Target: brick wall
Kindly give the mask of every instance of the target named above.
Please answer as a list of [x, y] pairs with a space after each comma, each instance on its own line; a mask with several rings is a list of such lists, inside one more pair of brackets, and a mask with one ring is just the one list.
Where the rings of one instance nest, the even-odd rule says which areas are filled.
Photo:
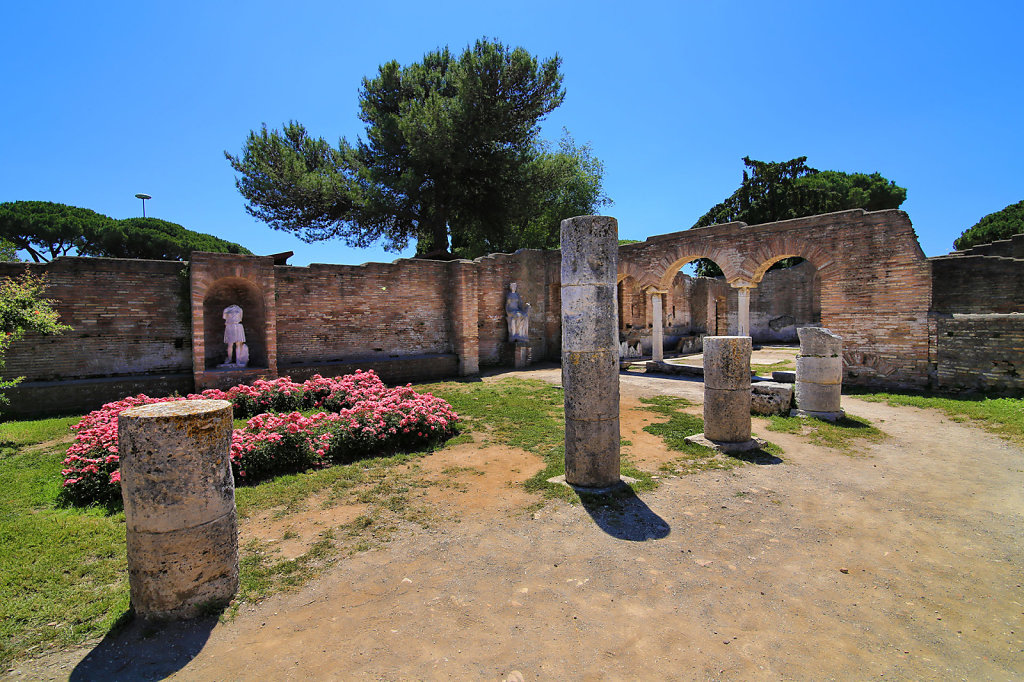
[[[62, 395], [49, 381], [77, 379], [75, 405], [118, 397], [145, 383], [154, 390], [192, 390], [184, 376], [192, 372], [195, 386], [222, 385], [254, 375], [333, 373], [373, 367], [390, 381], [474, 373], [480, 366], [513, 365], [503, 301], [513, 280], [524, 301], [530, 304], [530, 352], [533, 362], [560, 356], [560, 252], [526, 250], [513, 254], [496, 254], [470, 261], [399, 260], [391, 264], [275, 266], [269, 257], [197, 253], [190, 264], [160, 261], [66, 258], [30, 269], [50, 275], [49, 296], [59, 299], [58, 310], [75, 331], [59, 337], [29, 337], [10, 348], [5, 376], [27, 375], [29, 382], [17, 398], [44, 408]], [[844, 336], [844, 363], [847, 383], [924, 387], [930, 375], [934, 382], [968, 386], [972, 366], [983, 385], [1013, 386], [1011, 369], [1002, 374], [985, 363], [1006, 362], [1019, 372], [1018, 318], [946, 318], [946, 313], [1024, 312], [1020, 261], [1002, 256], [961, 255], [925, 260], [906, 214], [899, 211], [866, 212], [858, 210], [762, 225], [728, 224], [658, 236], [620, 249], [620, 276], [630, 283], [631, 293], [651, 287], [664, 291], [667, 323], [694, 333], [733, 333], [736, 322], [736, 286], [752, 286], [751, 319], [755, 334], [786, 313], [799, 323], [820, 309], [821, 324]], [[257, 365], [235, 375], [216, 369], [224, 352], [222, 305], [240, 295], [248, 301], [243, 324]], [[716, 261], [726, 274], [724, 280], [682, 282], [677, 276], [680, 265], [701, 255]], [[799, 255], [810, 263], [788, 270], [767, 272], [772, 262]], [[634, 316], [649, 316], [649, 306], [624, 299]], [[19, 274], [25, 264], [0, 264], [0, 276]], [[979, 342], [985, 324], [994, 325], [989, 346]], [[930, 314], [933, 267], [936, 276], [935, 313]], [[969, 348], [979, 349], [975, 361], [964, 361]]]
[[[972, 255], [963, 256], [950, 255], [930, 259], [933, 272], [932, 309], [942, 313], [1024, 313], [1024, 258]], [[1023, 243], [1024, 235], [1019, 235]]]
[[[192, 372], [192, 348], [190, 316], [187, 300], [188, 281], [185, 263], [147, 260], [62, 257], [48, 264], [26, 266], [34, 273], [47, 275], [47, 297], [57, 300], [56, 308], [63, 322], [74, 328], [60, 336], [29, 335], [11, 346], [6, 356], [5, 379], [24, 375], [29, 382], [132, 375]], [[25, 271], [26, 264], [0, 263], [0, 278], [17, 276]]]
[[1024, 392], [1024, 235], [1017, 235], [1011, 240], [1004, 240], [930, 259], [933, 274], [932, 299], [933, 318], [932, 338], [934, 371], [933, 384], [940, 391], [1015, 393]]
[[1010, 314], [958, 314], [937, 319], [937, 366], [936, 377], [939, 388], [945, 391], [1024, 394], [1024, 313]]
[[[620, 248], [620, 275], [631, 275], [642, 285], [668, 289], [680, 266], [698, 257], [708, 257], [722, 268], [727, 282], [734, 287], [759, 285], [771, 265], [783, 257], [801, 256], [814, 265], [821, 283], [821, 324], [843, 336], [845, 381], [851, 384], [920, 387], [926, 386], [929, 374], [928, 314], [931, 298], [931, 272], [906, 213], [896, 210], [869, 212], [860, 209], [759, 225], [732, 223], [662, 235]], [[729, 316], [729, 329], [735, 329], [734, 317]]]

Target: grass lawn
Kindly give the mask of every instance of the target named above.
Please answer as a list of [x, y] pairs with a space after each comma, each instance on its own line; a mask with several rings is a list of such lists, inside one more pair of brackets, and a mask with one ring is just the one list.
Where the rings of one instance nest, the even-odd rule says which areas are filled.
[[[68, 428], [81, 418], [66, 418], [0, 423], [0, 479], [4, 484], [0, 500], [0, 663], [101, 636], [128, 616], [129, 599], [123, 511], [100, 508], [64, 508], [58, 503], [61, 463], [73, 434]], [[417, 464], [430, 450], [362, 460], [352, 464], [289, 476], [235, 489], [239, 518], [270, 512], [275, 519], [310, 508], [313, 499], [324, 506], [354, 501], [366, 505], [366, 511], [349, 523], [326, 529], [303, 555], [283, 561], [259, 541], [250, 541], [240, 550], [240, 589], [234, 604], [257, 601], [277, 591], [301, 585], [345, 554], [361, 551], [385, 541], [403, 521], [429, 525], [439, 520], [415, 500], [425, 485], [443, 485], [447, 482], [426, 482]], [[562, 449], [564, 430], [561, 390], [544, 382], [509, 379], [498, 382], [456, 381], [417, 386], [449, 401], [461, 416], [461, 433], [441, 448], [469, 441], [511, 446], [539, 454], [546, 463], [545, 471], [526, 484], [529, 489], [563, 497], [573, 497], [571, 489], [546, 483], [547, 478], [563, 472]], [[652, 485], [650, 476], [625, 466], [623, 471]], [[452, 479], [464, 472], [445, 472]]]
[[984, 428], [1017, 443], [1024, 443], [1024, 398], [945, 397], [919, 394], [905, 394], [876, 392], [866, 393], [854, 392], [854, 396], [860, 399], [875, 402], [884, 402], [893, 406], [906, 406], [937, 409], [943, 411], [954, 421], [965, 422]]

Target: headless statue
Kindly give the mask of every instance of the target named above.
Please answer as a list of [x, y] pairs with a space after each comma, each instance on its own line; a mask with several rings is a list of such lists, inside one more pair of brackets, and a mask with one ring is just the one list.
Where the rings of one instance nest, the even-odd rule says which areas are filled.
[[239, 306], [231, 305], [224, 309], [222, 316], [225, 322], [224, 341], [227, 348], [227, 359], [224, 365], [245, 367], [249, 359], [248, 347], [245, 342], [245, 332], [241, 323], [243, 312]]

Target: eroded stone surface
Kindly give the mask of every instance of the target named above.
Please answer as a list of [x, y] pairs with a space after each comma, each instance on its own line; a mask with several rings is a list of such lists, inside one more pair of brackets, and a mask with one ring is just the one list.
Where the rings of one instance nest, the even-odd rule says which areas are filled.
[[709, 440], [727, 442], [750, 441], [751, 429], [750, 413], [751, 407], [750, 357], [752, 349], [751, 338], [744, 336], [717, 336], [704, 338], [704, 401], [703, 412], [705, 423], [705, 435]]
[[703, 416], [705, 421], [704, 432], [707, 438], [717, 441], [730, 442], [748, 441], [751, 435], [751, 394], [749, 388], [735, 389], [716, 389], [705, 386]]
[[800, 355], [828, 357], [841, 355], [842, 350], [842, 338], [828, 329], [819, 327], [802, 327], [797, 330], [800, 346]]
[[719, 389], [747, 389], [750, 385], [750, 358], [752, 350], [752, 339], [747, 336], [715, 336], [704, 338], [704, 365], [705, 385], [710, 388]]
[[563, 220], [561, 224], [562, 261], [561, 267], [562, 370], [566, 418], [565, 458], [567, 483], [588, 488], [603, 488], [618, 483], [620, 474], [619, 405], [618, 373], [619, 346], [617, 316], [616, 280], [618, 251], [617, 222], [614, 218], [599, 216], [584, 216]]
[[842, 380], [843, 361], [841, 356], [834, 356], [826, 357], [801, 355], [796, 358], [796, 376], [799, 381], [818, 384], [840, 384]]
[[788, 415], [791, 408], [794, 390], [794, 384], [773, 382], [756, 382], [751, 387], [751, 413], [759, 415]]
[[562, 366], [562, 387], [575, 386], [573, 391], [566, 390], [564, 396], [565, 412], [566, 418], [584, 421], [592, 421], [617, 418], [619, 413], [619, 384], [617, 351], [604, 351], [592, 352], [564, 352]]
[[122, 411], [118, 420], [120, 463], [127, 529], [128, 561], [132, 606], [138, 615], [149, 618], [182, 618], [194, 616], [210, 602], [229, 602], [238, 585], [237, 524], [229, 453], [233, 423], [231, 403], [219, 400], [200, 400], [151, 404]]

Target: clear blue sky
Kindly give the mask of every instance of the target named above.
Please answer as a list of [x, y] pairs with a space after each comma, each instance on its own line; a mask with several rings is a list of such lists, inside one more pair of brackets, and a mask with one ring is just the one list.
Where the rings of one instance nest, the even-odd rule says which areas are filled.
[[457, 51], [484, 35], [542, 56], [561, 55], [567, 101], [543, 123], [545, 138], [557, 139], [564, 125], [580, 143], [589, 141], [606, 166], [605, 191], [616, 203], [604, 212], [619, 219], [620, 237], [637, 239], [685, 228], [739, 185], [744, 155], [775, 162], [806, 154], [813, 168], [881, 173], [909, 190], [905, 205], [927, 255], [947, 254], [954, 238], [984, 215], [1024, 198], [1024, 53], [1020, 52], [1024, 2], [961, 2], [831, 1], [785, 2], [681, 1], [675, 2], [301, 2], [39, 2], [5, 5], [0, 54], [4, 106], [0, 107], [0, 201], [47, 200], [85, 207], [122, 219], [142, 214], [137, 192], [151, 193], [147, 214], [244, 244], [258, 254], [294, 250], [293, 264], [362, 262], [397, 258], [379, 248], [354, 250], [337, 241], [307, 245], [248, 216], [223, 151], [239, 152], [249, 130], [294, 119], [330, 141], [361, 135], [356, 99], [361, 79], [392, 58], [406, 65], [443, 44]]

